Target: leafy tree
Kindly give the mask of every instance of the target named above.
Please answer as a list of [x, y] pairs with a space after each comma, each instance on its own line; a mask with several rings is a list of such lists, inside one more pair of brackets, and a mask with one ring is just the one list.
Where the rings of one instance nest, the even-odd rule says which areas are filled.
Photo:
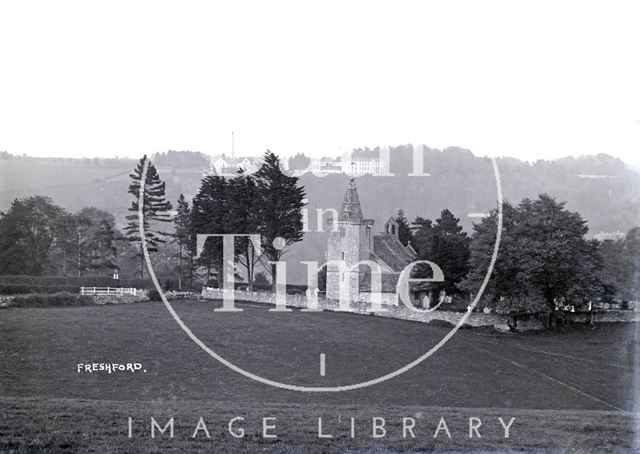
[[105, 218], [100, 222], [98, 231], [95, 234], [89, 246], [90, 254], [90, 266], [93, 270], [100, 271], [113, 271], [117, 266], [117, 249], [115, 245], [115, 234], [114, 230]]
[[[495, 264], [488, 284], [483, 295], [485, 301], [493, 303], [503, 298], [525, 292], [529, 290], [523, 286], [524, 282], [518, 282], [519, 274], [518, 264], [519, 254], [516, 230], [518, 209], [505, 200], [502, 207], [503, 215], [503, 227], [498, 259]], [[492, 256], [497, 233], [498, 211], [494, 208], [489, 216], [482, 219], [479, 224], [474, 224], [470, 247], [469, 272], [458, 287], [467, 292], [473, 294], [477, 292], [486, 275]]]
[[623, 251], [622, 251], [626, 264], [627, 272], [625, 278], [625, 290], [627, 299], [640, 299], [640, 227], [633, 227], [626, 235], [623, 244]]
[[[303, 230], [301, 209], [304, 205], [305, 191], [303, 187], [298, 185], [299, 178], [286, 175], [281, 171], [279, 158], [272, 151], [267, 151], [262, 164], [254, 175], [259, 193], [262, 208], [259, 233], [261, 234], [263, 257], [270, 262], [279, 261], [285, 251], [286, 247], [301, 240], [303, 236]], [[271, 275], [274, 290], [276, 283], [276, 266], [272, 264], [268, 268]]]
[[417, 218], [414, 224], [417, 228], [414, 235], [414, 246], [420, 259], [434, 262], [442, 269], [445, 281], [442, 285], [433, 285], [433, 290], [437, 291], [442, 289], [451, 294], [458, 292], [457, 284], [468, 274], [468, 267], [470, 238], [462, 229], [457, 218], [447, 209], [441, 212], [440, 217], [433, 223], [429, 220]]
[[[121, 237], [121, 233], [115, 229], [115, 217], [111, 213], [92, 206], [82, 208], [78, 213], [74, 215], [75, 227], [73, 234], [75, 242], [73, 248], [76, 257], [75, 268], [78, 276], [91, 269], [96, 269], [92, 265], [93, 261], [92, 252], [92, 248], [95, 244], [95, 240], [102, 228], [102, 222], [105, 221], [109, 226], [113, 234], [114, 244]], [[114, 268], [117, 263], [117, 251], [116, 256], [113, 260]]]
[[178, 289], [182, 291], [183, 263], [185, 256], [185, 251], [188, 255], [189, 261], [189, 281], [191, 286], [192, 282], [193, 266], [193, 252], [192, 241], [191, 218], [191, 209], [183, 194], [180, 194], [176, 206], [176, 214], [174, 218], [175, 231], [174, 238], [178, 246]]
[[54, 204], [50, 198], [42, 196], [34, 196], [23, 199], [14, 199], [8, 212], [0, 214], [0, 274], [18, 274], [39, 275], [44, 271], [47, 264], [48, 255], [60, 228], [60, 220], [66, 213], [62, 208]]
[[[516, 208], [505, 202], [503, 208], [503, 225], [500, 252], [484, 296], [485, 302], [494, 308], [499, 301], [501, 309], [514, 315], [540, 312], [539, 301], [544, 301], [544, 312], [549, 313], [549, 325], [554, 327], [556, 306], [564, 304], [585, 305], [589, 300], [604, 296], [604, 287], [600, 279], [602, 263], [597, 251], [597, 242], [586, 240], [587, 226], [580, 213], [567, 211], [564, 204], [543, 193], [536, 200], [524, 199]], [[495, 242], [497, 223], [497, 210], [492, 210], [491, 215], [475, 225], [471, 244], [470, 271], [459, 287], [471, 292], [477, 292], [486, 273]]]
[[551, 324], [555, 324], [555, 311], [556, 303], [566, 300], [576, 304], [583, 304], [592, 298], [602, 296], [602, 285], [596, 272], [601, 266], [594, 244], [587, 241], [585, 236], [589, 229], [579, 213], [566, 210], [564, 202], [559, 202], [544, 193], [535, 200], [524, 199], [519, 206], [522, 234], [528, 241], [525, 245], [528, 253], [521, 259], [520, 267], [527, 277], [529, 284], [541, 292], [551, 312]]
[[[160, 178], [154, 165], [149, 162], [144, 185], [143, 204], [142, 208], [144, 239], [149, 253], [158, 252], [158, 244], [166, 241], [161, 237], [167, 234], [160, 230], [151, 230], [149, 221], [167, 222], [171, 221], [169, 212], [171, 208], [171, 203], [165, 199], [165, 184]], [[130, 176], [131, 180], [128, 192], [133, 195], [134, 199], [129, 210], [133, 214], [126, 216], [128, 224], [125, 229], [126, 235], [129, 241], [138, 245], [138, 250], [136, 257], [140, 257], [140, 277], [144, 279], [144, 256], [142, 250], [142, 239], [140, 235], [138, 215], [140, 190], [143, 171], [147, 160], [146, 154], [140, 161]]]
[[400, 209], [397, 214], [395, 219], [398, 224], [398, 232], [399, 240], [403, 245], [407, 246], [412, 239], [412, 234], [410, 226], [408, 221], [403, 210]]
[[104, 219], [113, 229], [115, 226], [115, 218], [113, 214], [107, 211], [91, 206], [87, 207], [83, 207], [77, 214], [77, 215], [89, 220], [89, 223], [92, 227], [93, 232], [89, 235], [93, 238], [93, 233], [101, 228], [101, 223]]
[[75, 264], [77, 241], [77, 216], [65, 212], [58, 218], [57, 225], [57, 234], [54, 239], [49, 255], [50, 258], [47, 271], [56, 274], [68, 275], [76, 269]]
[[603, 265], [599, 273], [601, 282], [606, 290], [606, 294], [614, 298], [627, 298], [627, 285], [629, 274], [628, 262], [625, 257], [624, 240], [620, 240], [606, 240], [599, 243], [598, 252]]
[[95, 228], [92, 219], [85, 213], [81, 212], [75, 215], [74, 214], [75, 224], [75, 228], [73, 234], [75, 237], [75, 243], [74, 247], [75, 253], [75, 266], [77, 276], [82, 276], [89, 268], [89, 248], [88, 246], [92, 237], [95, 233]]

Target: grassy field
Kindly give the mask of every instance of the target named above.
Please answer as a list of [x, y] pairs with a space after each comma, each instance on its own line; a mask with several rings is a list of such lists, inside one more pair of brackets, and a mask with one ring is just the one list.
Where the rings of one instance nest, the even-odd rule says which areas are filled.
[[[189, 339], [159, 302], [132, 305], [37, 309], [8, 308], [0, 313], [0, 449], [125, 451], [210, 450], [217, 452], [267, 450], [290, 452], [302, 450], [388, 452], [431, 450], [569, 450], [590, 451], [639, 449], [633, 432], [639, 428], [635, 391], [638, 387], [637, 324], [569, 328], [549, 333], [504, 334], [485, 330], [462, 330], [431, 358], [400, 377], [366, 389], [328, 394], [301, 393], [272, 388], [247, 379], [216, 362]], [[211, 348], [239, 366], [270, 379], [306, 386], [340, 385], [375, 378], [415, 359], [441, 339], [448, 329], [418, 323], [338, 313], [272, 313], [263, 306], [242, 305], [244, 312], [227, 314], [212, 311], [219, 303], [187, 301], [174, 303], [177, 311], [191, 330]], [[143, 370], [133, 373], [77, 373], [77, 363], [142, 363]], [[149, 438], [149, 421], [152, 416], [165, 423], [173, 415], [176, 419], [176, 437]], [[247, 436], [238, 440], [226, 433], [226, 421], [235, 416], [244, 416]], [[261, 438], [261, 417], [278, 417], [277, 440]], [[385, 417], [389, 435], [380, 439], [370, 438], [372, 416]], [[416, 439], [402, 439], [402, 416], [417, 419]], [[483, 419], [482, 439], [468, 439], [468, 420], [471, 416]], [[200, 416], [205, 419], [212, 438], [190, 439]], [[445, 417], [453, 438], [432, 438], [440, 417]], [[515, 418], [509, 439], [505, 441], [496, 417]], [[317, 419], [320, 415], [334, 439], [317, 439]], [[353, 440], [343, 426], [353, 416], [358, 430]], [[326, 355], [326, 376], [320, 376], [319, 354]], [[127, 417], [134, 418], [133, 438], [127, 438]]]

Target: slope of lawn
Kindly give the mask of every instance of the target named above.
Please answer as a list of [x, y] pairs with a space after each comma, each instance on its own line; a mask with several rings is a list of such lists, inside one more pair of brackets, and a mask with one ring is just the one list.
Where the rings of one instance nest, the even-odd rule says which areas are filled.
[[[371, 387], [338, 393], [304, 393], [277, 389], [246, 378], [220, 364], [189, 339], [160, 302], [128, 305], [37, 309], [10, 308], [0, 311], [0, 411], [4, 417], [0, 432], [0, 449], [24, 448], [85, 449], [92, 447], [132, 449], [131, 442], [149, 450], [213, 449], [212, 440], [189, 440], [200, 415], [212, 422], [220, 449], [238, 450], [267, 447], [287, 452], [312, 444], [318, 451], [384, 447], [402, 450], [414, 445], [427, 449], [480, 449], [589, 447], [597, 438], [600, 448], [633, 446], [637, 412], [634, 391], [637, 387], [637, 324], [597, 325], [594, 329], [578, 326], [552, 332], [509, 334], [470, 329], [462, 330], [429, 359], [399, 377]], [[350, 384], [379, 377], [419, 357], [446, 334], [447, 328], [377, 317], [335, 313], [269, 312], [265, 306], [242, 305], [243, 313], [214, 313], [217, 302], [181, 301], [173, 304], [185, 323], [207, 346], [238, 366], [269, 379], [303, 386], [332, 386]], [[240, 442], [223, 433], [225, 417], [240, 414], [254, 425], [277, 413], [283, 435], [276, 441], [249, 436]], [[317, 415], [335, 423], [337, 432], [345, 418], [360, 416], [363, 436], [351, 441], [346, 432], [332, 441], [316, 438]], [[177, 436], [172, 440], [157, 440], [147, 445], [149, 417], [176, 418]], [[142, 363], [142, 371], [111, 373], [77, 373], [78, 363]], [[402, 440], [402, 416], [424, 416], [423, 434], [411, 442]], [[480, 441], [467, 439], [467, 418], [484, 415], [487, 435]], [[381, 439], [370, 438], [370, 417], [381, 416], [389, 419], [389, 436]], [[496, 417], [517, 417], [510, 445], [500, 438]], [[441, 415], [451, 419], [452, 440], [431, 438]], [[130, 441], [125, 436], [127, 417], [133, 416], [139, 430]], [[319, 354], [326, 355], [326, 376], [320, 376]]]

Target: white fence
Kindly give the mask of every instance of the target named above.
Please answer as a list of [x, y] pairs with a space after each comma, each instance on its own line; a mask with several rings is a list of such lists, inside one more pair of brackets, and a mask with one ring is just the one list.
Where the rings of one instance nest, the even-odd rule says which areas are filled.
[[141, 291], [135, 288], [128, 288], [94, 287], [81, 287], [80, 294], [83, 295], [131, 295], [136, 296]]

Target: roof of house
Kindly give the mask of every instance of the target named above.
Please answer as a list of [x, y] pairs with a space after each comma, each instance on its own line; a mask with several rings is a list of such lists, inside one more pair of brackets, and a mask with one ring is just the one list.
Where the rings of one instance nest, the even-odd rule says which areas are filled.
[[[380, 291], [383, 293], [395, 293], [400, 273], [382, 273], [381, 276], [381, 287]], [[371, 283], [371, 272], [367, 272], [362, 274], [360, 281], [360, 290], [364, 292], [372, 292]]]
[[401, 243], [395, 235], [389, 234], [382, 234], [373, 236], [373, 246], [372, 255], [373, 255], [384, 263], [395, 272], [400, 272], [410, 263], [416, 259], [415, 255], [406, 247]]

